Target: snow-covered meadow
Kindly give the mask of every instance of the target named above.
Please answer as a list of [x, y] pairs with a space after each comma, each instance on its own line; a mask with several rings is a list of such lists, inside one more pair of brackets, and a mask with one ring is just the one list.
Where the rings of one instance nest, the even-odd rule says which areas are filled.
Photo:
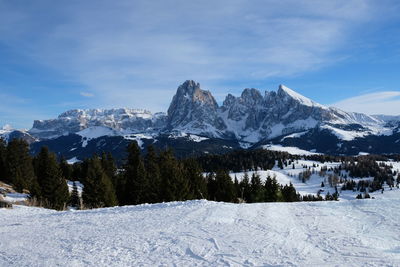
[[[236, 178], [240, 182], [247, 173], [249, 180], [255, 174], [259, 175], [263, 183], [267, 177], [275, 177], [278, 183], [282, 185], [286, 185], [292, 183], [300, 195], [310, 195], [308, 194], [317, 195], [319, 191], [322, 198], [328, 193], [332, 195], [336, 191], [334, 186], [329, 186], [328, 177], [334, 173], [333, 169], [338, 168], [341, 164], [341, 162], [327, 162], [323, 163], [316, 161], [300, 159], [293, 162], [287, 166], [283, 166], [283, 170], [276, 166], [271, 170], [262, 170], [242, 172], [236, 172], [229, 173], [233, 181]], [[337, 183], [337, 187], [339, 194], [339, 201], [353, 200], [361, 192], [348, 190], [344, 191], [341, 188], [343, 183]], [[346, 175], [348, 180], [360, 181], [361, 180], [373, 180], [373, 177], [366, 177], [362, 178], [356, 177], [349, 177], [347, 171], [341, 170], [341, 174]], [[393, 166], [392, 170], [399, 173], [400, 167], [400, 162], [385, 161], [384, 164]], [[304, 182], [299, 178], [299, 174], [300, 174], [306, 170], [310, 170], [312, 173], [309, 179]], [[369, 192], [369, 193], [372, 198], [380, 198], [384, 197], [381, 191]], [[385, 193], [391, 189], [385, 183], [383, 186]], [[326, 170], [324, 175], [320, 176], [320, 172], [323, 168]], [[397, 188], [391, 188], [394, 190], [400, 194], [400, 190]], [[324, 183], [324, 187], [320, 187], [322, 183]], [[346, 180], [343, 177], [342, 180]]]
[[17, 206], [13, 209], [0, 209], [0, 266], [272, 266], [400, 266], [400, 238], [397, 232], [400, 227], [399, 190], [384, 193], [384, 198], [378, 199], [323, 202], [236, 204], [201, 201], [176, 202], [151, 205], [132, 206], [80, 211], [71, 211], [59, 212], [34, 207]]
[[[370, 194], [374, 199], [356, 200], [355, 196], [360, 192], [340, 191], [339, 201], [315, 202], [238, 204], [210, 202], [204, 200], [109, 208], [92, 210], [59, 212], [45, 209], [15, 205], [13, 209], [0, 209], [0, 266], [400, 266], [400, 237], [397, 232], [400, 228], [400, 210], [398, 206], [400, 199], [400, 190], [396, 188], [390, 189], [386, 186], [384, 194], [379, 191]], [[301, 194], [316, 194], [321, 188], [321, 181], [326, 181], [326, 177], [318, 176], [322, 166], [328, 169], [338, 167], [340, 162], [329, 162], [323, 163], [303, 160], [299, 160], [281, 169], [276, 166], [270, 171], [256, 171], [264, 181], [268, 176], [275, 177], [280, 184], [292, 183]], [[310, 179], [303, 183], [297, 176], [306, 169], [315, 169]], [[246, 173], [231, 173], [231, 178], [241, 180]], [[333, 193], [335, 189], [326, 183], [322, 196], [328, 192]], [[385, 162], [392, 165], [394, 171], [400, 169], [400, 162]], [[82, 191], [82, 185], [78, 183], [78, 191]], [[72, 181], [67, 184], [72, 190]], [[250, 179], [253, 172], [248, 172]]]

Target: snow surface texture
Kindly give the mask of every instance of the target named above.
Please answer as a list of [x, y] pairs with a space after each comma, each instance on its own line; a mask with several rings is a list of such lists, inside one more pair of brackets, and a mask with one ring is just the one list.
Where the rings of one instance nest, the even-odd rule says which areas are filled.
[[[342, 191], [339, 183], [340, 201], [330, 202], [232, 204], [203, 201], [174, 202], [151, 205], [129, 206], [95, 210], [58, 212], [39, 208], [16, 206], [12, 210], [0, 209], [0, 266], [195, 266], [376, 266], [400, 266], [400, 238], [396, 232], [399, 228], [400, 211], [397, 206], [400, 199], [400, 190], [396, 188], [390, 191], [386, 185], [383, 195], [379, 190], [369, 194], [376, 199], [356, 200], [355, 196], [360, 192]], [[281, 169], [275, 167], [271, 170], [257, 172], [264, 182], [267, 176], [275, 176], [280, 184], [292, 183], [301, 194], [314, 194], [321, 189], [321, 181], [325, 182], [323, 197], [327, 192], [334, 193], [334, 188], [329, 186], [325, 178], [318, 175], [318, 171], [323, 167], [332, 168], [339, 166], [341, 162], [328, 162], [322, 163], [298, 159], [294, 164]], [[316, 171], [305, 184], [298, 179], [298, 174], [305, 170], [304, 166], [311, 167]], [[394, 171], [400, 171], [400, 162], [383, 162], [392, 165]], [[240, 182], [245, 173], [231, 173], [232, 179], [236, 176]], [[82, 191], [82, 185], [78, 183], [78, 192]], [[67, 183], [72, 190], [72, 181]], [[253, 172], [248, 172], [250, 178]]]
[[20, 193], [7, 193], [5, 197], [3, 197], [3, 200], [13, 203], [22, 202], [27, 201], [29, 196], [28, 194]]
[[199, 201], [177, 202], [160, 204], [122, 207], [84, 211], [59, 212], [37, 208], [17, 206], [13, 209], [0, 209], [0, 231], [2, 239], [0, 243], [0, 266], [181, 266], [365, 266], [398, 266], [400, 262], [400, 239], [396, 232], [399, 226], [400, 211], [397, 206], [400, 194], [397, 190], [384, 193], [385, 198], [372, 200], [358, 200], [339, 202], [234, 204]]
[[261, 147], [264, 149], [275, 151], [277, 151], [288, 152], [289, 154], [296, 155], [317, 155], [321, 153], [316, 153], [305, 150], [303, 150], [297, 147], [285, 146], [279, 145], [275, 145], [269, 144], [271, 145], [265, 145]]
[[67, 161], [68, 164], [73, 165], [73, 164], [81, 162], [82, 161], [76, 158], [78, 157], [74, 157], [68, 160]]
[[[283, 169], [278, 168], [277, 163], [272, 170], [265, 170], [231, 173], [230, 174], [233, 181], [236, 177], [239, 182], [242, 181], [246, 173], [247, 173], [250, 180], [254, 172], [258, 174], [264, 183], [269, 175], [270, 178], [275, 177], [278, 183], [282, 185], [287, 185], [292, 182], [298, 193], [302, 195], [310, 195], [308, 194], [317, 195], [319, 191], [321, 196], [325, 197], [327, 193], [331, 194], [335, 193], [335, 187], [329, 185], [328, 175], [334, 174], [333, 169], [338, 167], [342, 164], [339, 162], [327, 162], [323, 163], [315, 161], [305, 160], [297, 160], [292, 164], [284, 167]], [[347, 190], [343, 191], [342, 189], [343, 183], [338, 182], [337, 186], [339, 194], [339, 200], [342, 201], [354, 200], [360, 192], [358, 191]], [[306, 168], [311, 170], [312, 174], [308, 180], [304, 182], [298, 177]], [[381, 162], [393, 166], [393, 171], [399, 172], [400, 168], [400, 162]], [[370, 196], [377, 199], [380, 199], [385, 196], [379, 190], [374, 192], [369, 192]], [[356, 177], [347, 178], [357, 182], [360, 180], [372, 180], [373, 177], [362, 178]], [[323, 166], [327, 168], [326, 175], [321, 177], [319, 174]], [[350, 175], [347, 171], [342, 170], [341, 174], [348, 176]], [[384, 187], [386, 191], [390, 191], [390, 189], [385, 183]], [[400, 194], [400, 189], [395, 189]], [[325, 186], [321, 187], [322, 181]], [[293, 170], [293, 164], [295, 168]]]
[[315, 102], [308, 98], [303, 96], [289, 88], [283, 85], [280, 85], [280, 89], [281, 89], [285, 92], [290, 96], [301, 103], [301, 104], [312, 107], [314, 106], [325, 107]]

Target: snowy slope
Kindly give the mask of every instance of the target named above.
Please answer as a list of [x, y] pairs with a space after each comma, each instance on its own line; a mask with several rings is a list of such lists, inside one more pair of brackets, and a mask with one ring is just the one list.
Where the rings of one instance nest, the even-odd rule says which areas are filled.
[[162, 204], [122, 207], [87, 211], [61, 212], [29, 207], [17, 206], [13, 209], [0, 209], [0, 232], [1, 236], [0, 249], [0, 266], [179, 266], [389, 266], [398, 266], [400, 262], [400, 240], [396, 232], [399, 226], [400, 211], [397, 204], [400, 196], [399, 191], [385, 192], [385, 198], [372, 200], [357, 200], [340, 202], [247, 204], [232, 204], [203, 201], [176, 202]]
[[309, 106], [312, 107], [316, 106], [327, 109], [323, 106], [302, 95], [289, 88], [284, 85], [281, 85], [278, 87], [288, 95], [303, 105]]
[[8, 124], [4, 125], [4, 126], [0, 128], [0, 137], [7, 141], [8, 141], [9, 134], [13, 131], [13, 128], [9, 125]]
[[277, 151], [288, 152], [289, 154], [296, 155], [316, 155], [321, 153], [317, 153], [300, 149], [296, 147], [284, 146], [279, 145], [275, 145], [269, 144], [271, 145], [265, 145], [261, 147], [264, 149], [275, 151]]
[[[278, 183], [282, 185], [286, 185], [292, 183], [300, 195], [317, 195], [320, 190], [320, 196], [325, 197], [328, 192], [332, 194], [336, 192], [334, 186], [330, 186], [328, 180], [328, 176], [334, 172], [330, 170], [323, 176], [318, 175], [322, 168], [331, 169], [339, 167], [342, 163], [338, 162], [327, 162], [323, 163], [316, 161], [306, 160], [299, 160], [287, 166], [283, 166], [283, 170], [276, 166], [271, 170], [263, 170], [243, 172], [233, 173], [229, 173], [233, 181], [236, 177], [240, 183], [247, 172], [247, 174], [250, 180], [254, 172], [259, 175], [263, 183], [264, 183], [267, 177], [275, 177]], [[360, 192], [348, 190], [343, 191], [342, 188], [343, 184], [339, 182], [337, 186], [339, 194], [339, 201], [343, 201], [354, 200]], [[299, 174], [305, 170], [305, 166], [310, 169], [313, 173], [310, 178], [310, 179], [304, 182], [299, 179]], [[375, 192], [369, 192], [370, 196], [377, 199], [381, 199], [387, 196], [376, 190]], [[388, 165], [392, 164], [393, 170], [397, 172], [400, 168], [400, 162], [382, 162]], [[373, 179], [372, 177], [366, 178], [353, 177], [355, 178], [348, 178], [355, 181], [364, 180], [369, 180]], [[386, 191], [390, 191], [389, 187], [385, 183], [384, 187]], [[348, 172], [342, 170], [341, 173], [348, 176]], [[326, 185], [322, 188], [321, 186], [322, 181]], [[399, 195], [400, 193], [400, 189], [395, 189]]]

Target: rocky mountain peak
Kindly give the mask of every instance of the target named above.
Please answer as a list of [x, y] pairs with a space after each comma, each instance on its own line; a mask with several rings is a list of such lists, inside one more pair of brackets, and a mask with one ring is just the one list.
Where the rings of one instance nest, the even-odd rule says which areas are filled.
[[176, 95], [174, 96], [173, 103], [176, 99], [176, 101], [183, 102], [191, 102], [208, 105], [209, 106], [213, 108], [217, 108], [218, 106], [215, 100], [210, 91], [206, 90], [202, 90], [200, 87], [200, 84], [192, 80], [188, 80], [178, 87]]
[[183, 95], [193, 96], [196, 89], [200, 89], [200, 84], [195, 82], [196, 81], [190, 80], [186, 80], [185, 82], [178, 87], [177, 91], [177, 95], [180, 95], [185, 96]]
[[173, 98], [168, 110], [168, 128], [176, 128], [185, 127], [190, 124], [198, 127], [200, 132], [205, 133], [207, 132], [206, 128], [213, 127], [211, 128], [221, 129], [225, 127], [217, 117], [218, 105], [211, 93], [206, 90], [202, 90], [199, 83], [191, 80], [188, 80], [178, 87], [177, 92]]
[[241, 102], [246, 105], [255, 105], [260, 104], [263, 100], [263, 98], [259, 90], [252, 88], [251, 89], [247, 88], [242, 92], [241, 97]]
[[[229, 93], [220, 108], [209, 90], [201, 89], [200, 84], [192, 80], [187, 80], [178, 87], [170, 105], [167, 114], [161, 113], [152, 114], [151, 112], [144, 110], [124, 108], [116, 109], [77, 109], [64, 112], [55, 119], [35, 121], [33, 127], [28, 133], [38, 139], [49, 139], [72, 133], [77, 133], [91, 127], [106, 127], [111, 128], [124, 135], [137, 133], [152, 135], [181, 132], [211, 137], [255, 143], [261, 140], [271, 140], [276, 137], [307, 131], [316, 127], [328, 127], [342, 129], [351, 129], [345, 125], [352, 125], [353, 129], [358, 129], [368, 134], [376, 129], [380, 129], [394, 118], [378, 116], [373, 117], [363, 114], [351, 113], [332, 108], [325, 107], [283, 85], [279, 86], [278, 90], [266, 92], [264, 97], [257, 89], [247, 88], [237, 97]], [[8, 131], [2, 130], [7, 135]]]
[[300, 94], [289, 88], [284, 85], [280, 84], [277, 92], [277, 96], [282, 99], [288, 100], [289, 101], [293, 101], [306, 106], [315, 107], [313, 106], [323, 107], [323, 106]]

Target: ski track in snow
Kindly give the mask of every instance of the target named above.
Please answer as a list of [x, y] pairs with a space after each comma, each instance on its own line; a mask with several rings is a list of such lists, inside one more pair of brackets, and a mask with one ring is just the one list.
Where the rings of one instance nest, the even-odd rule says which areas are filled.
[[0, 266], [111, 266], [278, 266], [400, 266], [400, 238], [397, 232], [400, 227], [400, 212], [397, 206], [400, 196], [398, 190], [384, 193], [385, 198], [379, 199], [342, 201], [338, 202], [237, 204], [196, 201], [180, 202], [80, 211], [59, 212], [37, 208], [18, 206], [11, 210], [0, 208], [0, 237]]

